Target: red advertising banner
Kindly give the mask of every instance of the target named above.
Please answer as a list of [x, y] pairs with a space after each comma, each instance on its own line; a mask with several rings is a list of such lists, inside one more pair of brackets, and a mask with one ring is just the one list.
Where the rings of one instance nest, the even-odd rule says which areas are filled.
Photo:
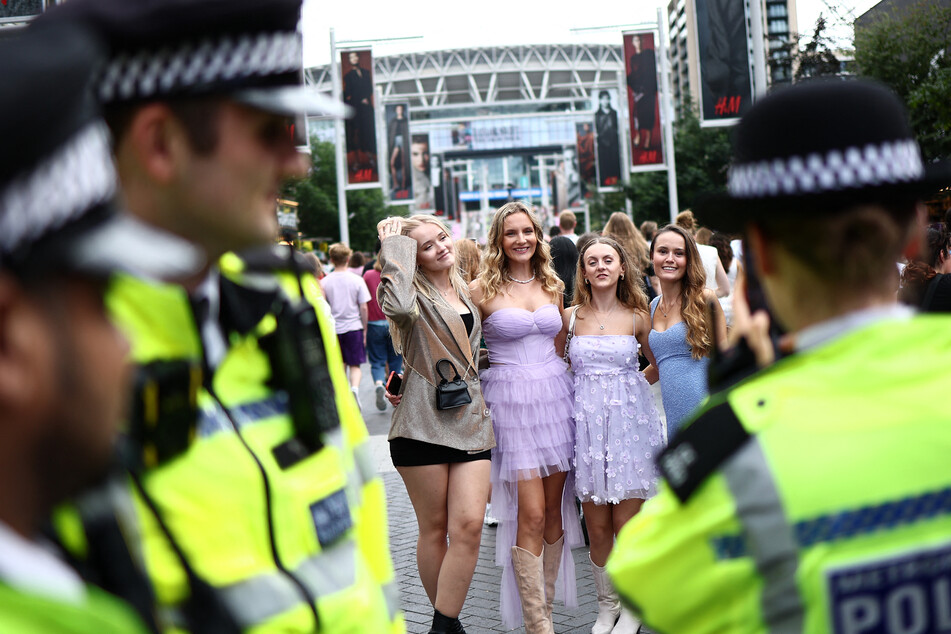
[[644, 171], [666, 169], [662, 135], [658, 86], [658, 70], [655, 52], [655, 33], [649, 29], [645, 31], [627, 32], [623, 34], [623, 46], [628, 89], [627, 93], [630, 124], [631, 171]]
[[389, 176], [390, 189], [389, 198], [392, 203], [409, 204], [413, 200], [412, 187], [412, 177], [410, 159], [409, 104], [406, 103], [386, 104], [385, 113], [387, 128], [387, 165]]
[[372, 75], [372, 52], [368, 49], [341, 52], [341, 67], [344, 102], [353, 108], [353, 116], [345, 121], [346, 145], [347, 179], [348, 185], [379, 183], [379, 177], [377, 155], [376, 130], [374, 103], [374, 87]]
[[596, 170], [596, 158], [594, 132], [592, 123], [588, 122], [576, 123], [576, 133], [577, 137], [576, 146], [579, 175], [581, 191], [581, 195], [584, 199], [588, 197], [589, 188], [596, 186], [597, 175]]

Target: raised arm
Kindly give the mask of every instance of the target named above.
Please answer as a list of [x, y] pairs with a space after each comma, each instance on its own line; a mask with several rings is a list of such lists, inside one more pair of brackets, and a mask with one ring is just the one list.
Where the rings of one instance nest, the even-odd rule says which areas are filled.
[[416, 289], [413, 284], [416, 268], [417, 241], [400, 233], [402, 222], [400, 218], [388, 218], [378, 223], [378, 233], [381, 240], [380, 259], [382, 263], [381, 280], [377, 292], [377, 299], [383, 313], [401, 329], [411, 326], [419, 317]]

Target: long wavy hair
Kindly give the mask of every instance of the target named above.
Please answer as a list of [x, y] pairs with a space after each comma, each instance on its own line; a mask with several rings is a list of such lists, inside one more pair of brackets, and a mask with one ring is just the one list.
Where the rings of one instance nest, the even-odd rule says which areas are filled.
[[486, 248], [478, 278], [483, 295], [483, 302], [487, 302], [500, 293], [505, 283], [505, 277], [508, 272], [508, 261], [502, 248], [503, 228], [505, 219], [516, 213], [525, 213], [533, 224], [536, 243], [535, 251], [531, 260], [534, 275], [541, 282], [543, 290], [551, 295], [553, 303], [558, 304], [560, 295], [564, 287], [554, 270], [551, 261], [549, 245], [545, 242], [541, 225], [537, 217], [528, 206], [521, 202], [509, 202], [499, 208], [495, 215], [490, 228]]
[[576, 273], [574, 297], [571, 305], [582, 306], [590, 306], [591, 298], [590, 286], [585, 283], [584, 272], [584, 259], [587, 252], [593, 245], [600, 244], [606, 245], [613, 249], [618, 255], [624, 271], [624, 277], [618, 280], [616, 295], [621, 304], [632, 310], [649, 311], [649, 306], [647, 297], [640, 284], [636, 273], [638, 268], [634, 265], [631, 257], [620, 243], [611, 237], [607, 236], [598, 236], [587, 243], [579, 255]]
[[470, 239], [459, 239], [454, 242], [456, 261], [457, 266], [464, 281], [468, 283], [477, 277], [479, 272], [481, 260], [481, 251], [477, 243]]
[[609, 218], [602, 232], [603, 235], [612, 237], [626, 249], [638, 271], [629, 270], [632, 274], [636, 273], [638, 278], [650, 266], [649, 245], [641, 233], [627, 215], [621, 212], [615, 212]]
[[[451, 233], [448, 227], [434, 215], [418, 214], [407, 218], [402, 218], [401, 235], [408, 236], [414, 230], [425, 224], [432, 224], [437, 226], [451, 238]], [[441, 295], [421, 268], [417, 266], [414, 273], [413, 285], [418, 294], [426, 298], [433, 303], [445, 302]], [[468, 287], [461, 277], [458, 266], [453, 266], [450, 272], [450, 283], [457, 294], [462, 297], [469, 298]], [[397, 352], [402, 353], [402, 338], [399, 329], [394, 322], [390, 321], [389, 328], [394, 348]]]
[[690, 232], [677, 225], [668, 225], [658, 230], [650, 247], [650, 254], [653, 259], [655, 245], [658, 237], [667, 232], [675, 233], [684, 239], [687, 263], [684, 276], [681, 280], [681, 313], [687, 329], [687, 342], [691, 349], [691, 355], [696, 360], [708, 355], [714, 343], [712, 330], [706, 319], [706, 307], [703, 295], [706, 279], [705, 273], [696, 243]]

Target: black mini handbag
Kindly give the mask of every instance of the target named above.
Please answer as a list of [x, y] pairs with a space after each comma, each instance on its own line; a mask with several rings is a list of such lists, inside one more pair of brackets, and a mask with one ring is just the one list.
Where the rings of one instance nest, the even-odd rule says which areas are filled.
[[[467, 383], [462, 379], [452, 362], [448, 359], [442, 359], [435, 364], [435, 370], [441, 379], [439, 383], [436, 387], [436, 406], [438, 410], [447, 410], [463, 406], [472, 402]], [[447, 380], [440, 370], [440, 364], [447, 363], [452, 367], [454, 374], [453, 380]]]

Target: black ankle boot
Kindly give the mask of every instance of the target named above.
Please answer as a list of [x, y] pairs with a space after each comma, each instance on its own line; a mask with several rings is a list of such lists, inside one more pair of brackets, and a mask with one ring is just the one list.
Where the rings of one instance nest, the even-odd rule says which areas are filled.
[[457, 617], [449, 617], [436, 610], [434, 612], [432, 627], [428, 634], [466, 634], [465, 630]]

